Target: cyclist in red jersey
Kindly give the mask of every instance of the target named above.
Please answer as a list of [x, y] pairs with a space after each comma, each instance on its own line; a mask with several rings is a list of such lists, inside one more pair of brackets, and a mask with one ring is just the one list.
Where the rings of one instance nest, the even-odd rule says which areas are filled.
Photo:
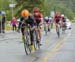
[[38, 35], [38, 41], [41, 41], [41, 29], [40, 29], [43, 22], [43, 16], [41, 12], [40, 14], [40, 9], [37, 7], [36, 6], [33, 10], [33, 14], [34, 18], [37, 28], [38, 33], [39, 37]]
[[58, 36], [59, 39], [60, 36], [60, 30], [62, 23], [61, 17], [61, 13], [60, 12], [56, 12], [55, 15], [54, 20], [56, 28], [56, 32]]
[[60, 12], [56, 12], [54, 19], [54, 21], [57, 28], [58, 23], [60, 26], [61, 24], [61, 17], [62, 19], [61, 14]]

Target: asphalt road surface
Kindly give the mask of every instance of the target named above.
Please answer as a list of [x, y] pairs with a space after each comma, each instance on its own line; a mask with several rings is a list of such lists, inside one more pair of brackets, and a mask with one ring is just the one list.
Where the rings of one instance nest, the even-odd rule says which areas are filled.
[[71, 30], [66, 30], [65, 34], [62, 34], [61, 32], [61, 37], [59, 38], [57, 37], [56, 32], [54, 29], [49, 32], [47, 36], [46, 36], [43, 31], [42, 36], [42, 42], [43, 46], [42, 44], [41, 49], [36, 51], [32, 53], [27, 56], [25, 53], [24, 48], [24, 46], [21, 40], [21, 34], [20, 34], [16, 32], [10, 32], [12, 31], [5, 33], [7, 34], [0, 34], [0, 62], [75, 62], [75, 23], [74, 25], [73, 23], [72, 28]]

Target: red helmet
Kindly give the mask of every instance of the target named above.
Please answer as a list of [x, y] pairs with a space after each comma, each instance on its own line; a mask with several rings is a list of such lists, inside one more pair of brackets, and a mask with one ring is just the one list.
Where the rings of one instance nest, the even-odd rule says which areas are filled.
[[41, 10], [37, 7], [36, 6], [33, 10], [33, 12], [39, 12]]
[[57, 17], [58, 16], [61, 16], [61, 13], [60, 12], [56, 12]]

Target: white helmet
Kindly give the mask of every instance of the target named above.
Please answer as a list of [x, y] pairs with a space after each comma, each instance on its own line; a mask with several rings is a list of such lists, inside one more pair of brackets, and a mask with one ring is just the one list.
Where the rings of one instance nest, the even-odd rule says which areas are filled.
[[66, 22], [69, 22], [69, 19], [67, 17]]
[[49, 19], [47, 15], [45, 18], [47, 21]]
[[64, 17], [64, 14], [62, 14], [61, 17]]
[[49, 20], [52, 20], [52, 17], [49, 17]]

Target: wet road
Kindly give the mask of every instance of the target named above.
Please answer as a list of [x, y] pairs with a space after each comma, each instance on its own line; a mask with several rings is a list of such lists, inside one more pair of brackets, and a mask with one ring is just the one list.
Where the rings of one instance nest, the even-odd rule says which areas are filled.
[[22, 42], [21, 41], [21, 35], [20, 34], [15, 32], [10, 32], [9, 34], [9, 32], [4, 35], [5, 34], [0, 34], [0, 62], [75, 62], [75, 58], [74, 60], [75, 56], [75, 53], [74, 55], [75, 51], [75, 30], [74, 32], [75, 26], [74, 28], [75, 24], [73, 24], [72, 29], [73, 30], [67, 30], [65, 34], [62, 34], [61, 32], [61, 36], [62, 37], [58, 38], [54, 29], [49, 33], [48, 34], [46, 37], [44, 33], [41, 35], [43, 35], [42, 40], [42, 44], [44, 45], [42, 45], [40, 50], [34, 51], [36, 52], [29, 54], [27, 57], [24, 51], [24, 47]]

